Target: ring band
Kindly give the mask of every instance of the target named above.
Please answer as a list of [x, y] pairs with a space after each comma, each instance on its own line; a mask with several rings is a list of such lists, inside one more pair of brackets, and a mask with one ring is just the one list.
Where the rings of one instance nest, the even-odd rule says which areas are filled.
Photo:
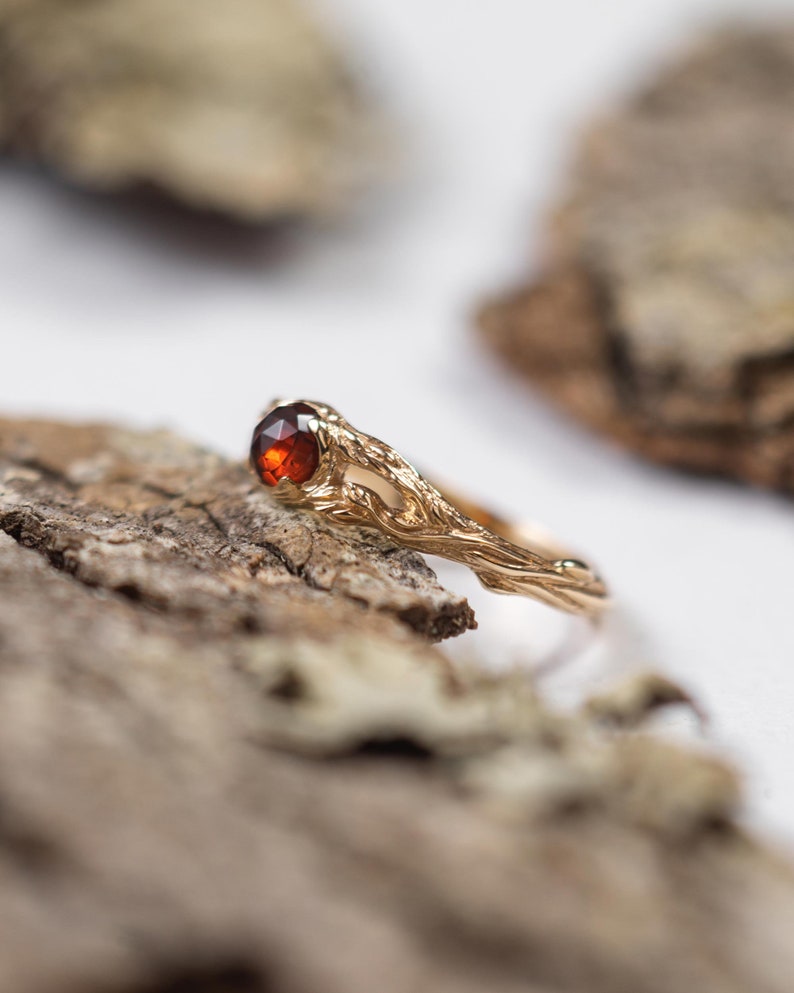
[[374, 527], [399, 544], [469, 566], [485, 587], [496, 592], [524, 595], [572, 613], [596, 616], [608, 605], [606, 585], [587, 564], [551, 544], [538, 530], [515, 526], [469, 502], [443, 494], [388, 445], [353, 428], [333, 407], [316, 401], [276, 401], [255, 428], [251, 449], [251, 465], [261, 481], [274, 489], [274, 495], [285, 504], [311, 510], [339, 524]]

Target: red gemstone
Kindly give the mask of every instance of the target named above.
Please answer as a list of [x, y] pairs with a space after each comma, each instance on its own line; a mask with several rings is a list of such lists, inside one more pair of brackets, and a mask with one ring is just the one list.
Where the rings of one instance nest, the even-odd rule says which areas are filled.
[[316, 412], [306, 404], [296, 403], [277, 407], [270, 411], [255, 429], [251, 449], [251, 462], [262, 482], [272, 487], [285, 477], [297, 484], [307, 481], [316, 471], [319, 460], [319, 446], [316, 438], [308, 426], [309, 420], [317, 416]]

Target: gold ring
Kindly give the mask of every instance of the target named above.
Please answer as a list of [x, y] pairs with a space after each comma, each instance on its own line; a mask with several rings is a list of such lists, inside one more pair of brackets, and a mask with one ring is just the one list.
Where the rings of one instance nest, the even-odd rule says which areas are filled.
[[375, 527], [398, 543], [424, 553], [436, 555], [469, 566], [486, 588], [494, 591], [528, 596], [575, 614], [598, 615], [608, 604], [606, 586], [588, 565], [548, 542], [538, 529], [514, 526], [466, 501], [446, 496], [387, 444], [352, 427], [334, 408], [319, 402], [279, 400], [269, 408], [255, 428], [251, 448], [251, 464], [258, 477], [285, 504], [311, 510], [339, 524]]

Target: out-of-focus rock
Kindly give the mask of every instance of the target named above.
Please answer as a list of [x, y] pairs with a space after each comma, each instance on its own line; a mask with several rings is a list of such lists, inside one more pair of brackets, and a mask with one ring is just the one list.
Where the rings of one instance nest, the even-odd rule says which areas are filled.
[[552, 225], [551, 250], [543, 273], [529, 285], [485, 307], [480, 321], [485, 341], [557, 402], [589, 424], [659, 461], [790, 491], [794, 489], [794, 121], [794, 25], [735, 30], [713, 36], [587, 135], [576, 162], [567, 199]]
[[326, 213], [337, 208], [374, 163], [374, 119], [336, 46], [295, 0], [83, 0], [0, 0], [0, 143], [24, 158], [39, 160], [86, 188], [107, 191], [152, 187], [189, 205], [251, 221]]

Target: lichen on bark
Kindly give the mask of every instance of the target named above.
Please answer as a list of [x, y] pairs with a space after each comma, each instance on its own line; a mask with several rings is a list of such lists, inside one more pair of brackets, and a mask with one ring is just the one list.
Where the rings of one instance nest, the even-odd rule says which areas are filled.
[[429, 642], [472, 624], [466, 601], [441, 589], [421, 559], [362, 529], [334, 530], [308, 515], [278, 507], [243, 468], [164, 432], [139, 433], [111, 427], [0, 420], [0, 987], [20, 993], [203, 990], [367, 993], [579, 990], [590, 993], [789, 991], [794, 965], [789, 937], [794, 911], [794, 875], [789, 864], [744, 833], [737, 819], [739, 796], [735, 773], [703, 753], [612, 728], [677, 695], [660, 679], [620, 689], [611, 703], [602, 698], [580, 715], [553, 712], [522, 675], [488, 676], [453, 668]]
[[17, 156], [42, 162], [74, 183], [95, 191], [155, 190], [188, 206], [252, 222], [328, 214], [339, 209], [374, 169], [383, 132], [372, 105], [338, 45], [298, 0], [118, 0], [0, 0], [0, 143]]
[[720, 474], [791, 492], [794, 488], [794, 295], [790, 273], [794, 270], [794, 144], [788, 138], [794, 79], [794, 31], [789, 23], [729, 29], [710, 36], [589, 130], [580, 144], [563, 199], [549, 227], [549, 246], [541, 271], [524, 286], [485, 306], [480, 323], [484, 340], [552, 400], [587, 423], [655, 460], [702, 472]]

